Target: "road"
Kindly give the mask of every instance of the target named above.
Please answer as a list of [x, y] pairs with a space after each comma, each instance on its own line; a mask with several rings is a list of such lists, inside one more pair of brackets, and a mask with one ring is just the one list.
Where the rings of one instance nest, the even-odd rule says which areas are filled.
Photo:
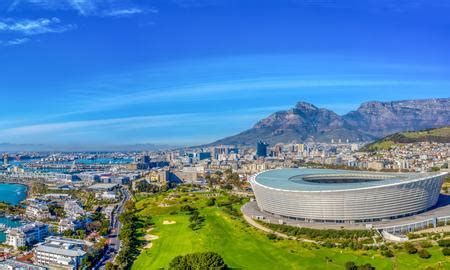
[[120, 203], [111, 216], [110, 225], [110, 233], [107, 237], [108, 241], [108, 245], [104, 254], [101, 260], [97, 264], [93, 269], [105, 269], [105, 266], [108, 261], [113, 261], [116, 256], [119, 252], [120, 248], [120, 241], [118, 237], [120, 230], [122, 226], [118, 218], [123, 211], [123, 208], [126, 201], [130, 199], [131, 196], [127, 188], [123, 187], [121, 190], [123, 195], [124, 195]]

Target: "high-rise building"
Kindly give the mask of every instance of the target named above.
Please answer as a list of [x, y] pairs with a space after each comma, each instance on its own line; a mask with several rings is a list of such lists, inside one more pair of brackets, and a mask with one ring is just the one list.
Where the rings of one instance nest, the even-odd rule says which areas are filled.
[[142, 157], [142, 161], [145, 165], [146, 164], [150, 163], [150, 159], [151, 160], [149, 155], [145, 155]]
[[199, 152], [201, 153], [197, 153], [197, 156], [198, 160], [211, 159], [211, 153], [209, 152]]
[[9, 159], [8, 154], [4, 154], [3, 157], [3, 165], [5, 166], [9, 165]]
[[266, 157], [267, 155], [267, 150], [268, 144], [262, 141], [260, 141], [257, 143], [256, 152], [256, 156], [259, 157]]
[[297, 152], [300, 153], [304, 152], [305, 150], [305, 145], [303, 144], [297, 144]]

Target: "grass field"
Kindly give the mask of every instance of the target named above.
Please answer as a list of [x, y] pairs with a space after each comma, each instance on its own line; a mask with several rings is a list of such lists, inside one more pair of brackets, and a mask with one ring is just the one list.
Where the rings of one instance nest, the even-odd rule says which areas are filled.
[[[395, 259], [384, 258], [375, 251], [355, 251], [348, 249], [343, 250], [336, 248], [326, 248], [291, 240], [269, 240], [265, 234], [249, 226], [239, 218], [234, 218], [223, 212], [218, 206], [205, 207], [205, 200], [201, 195], [197, 194], [196, 198], [189, 198], [188, 203], [200, 209], [200, 214], [206, 218], [204, 225], [201, 229], [194, 231], [189, 228], [189, 216], [184, 213], [172, 213], [178, 208], [177, 203], [168, 207], [159, 207], [162, 197], [149, 198], [139, 201], [137, 205], [141, 215], [152, 215], [155, 223], [154, 228], [151, 233], [159, 236], [159, 239], [153, 241], [153, 248], [144, 250], [135, 262], [132, 269], [157, 269], [166, 268], [171, 260], [176, 256], [198, 251], [214, 251], [220, 254], [232, 269], [343, 269], [346, 261], [353, 261], [357, 264], [370, 263], [378, 269], [424, 269], [428, 266], [437, 267], [439, 262], [443, 265], [438, 269], [450, 269], [450, 260], [446, 260], [437, 247], [429, 249], [433, 256], [429, 260], [422, 259], [415, 255], [410, 255], [400, 252]], [[162, 224], [166, 220], [175, 221], [175, 224], [167, 225]]]

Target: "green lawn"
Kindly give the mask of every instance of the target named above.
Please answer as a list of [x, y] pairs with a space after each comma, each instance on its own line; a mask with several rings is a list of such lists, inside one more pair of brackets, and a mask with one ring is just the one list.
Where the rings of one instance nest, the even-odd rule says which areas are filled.
[[427, 249], [432, 256], [428, 259], [424, 259], [420, 258], [417, 254], [410, 255], [405, 252], [400, 252], [397, 256], [396, 260], [398, 264], [398, 268], [396, 268], [400, 270], [421, 269], [426, 269], [426, 267], [430, 266], [434, 269], [450, 269], [450, 258], [445, 258], [442, 254], [441, 249], [437, 246]]
[[[224, 212], [217, 206], [209, 207], [204, 207], [204, 198], [188, 202], [200, 209], [201, 214], [207, 218], [201, 230], [194, 231], [189, 228], [188, 214], [180, 213], [169, 215], [177, 207], [157, 207], [160, 197], [156, 199], [146, 199], [138, 202], [137, 206], [142, 209], [139, 215], [152, 215], [155, 225], [152, 234], [159, 235], [159, 239], [153, 241], [153, 247], [142, 252], [135, 262], [132, 269], [158, 269], [166, 267], [175, 256], [198, 251], [214, 251], [220, 254], [228, 265], [234, 269], [344, 269], [345, 262], [353, 261], [359, 264], [370, 263], [378, 269], [392, 269], [394, 264], [399, 265], [398, 269], [423, 269], [429, 265], [437, 265], [438, 261], [445, 260], [438, 248], [430, 249], [433, 256], [430, 260], [422, 260], [416, 255], [401, 254], [398, 258], [396, 263], [391, 259], [383, 257], [374, 251], [358, 251], [322, 248], [318, 248], [311, 245], [291, 240], [271, 241], [261, 232], [249, 226], [240, 219], [234, 219]], [[163, 225], [164, 220], [176, 221], [176, 224], [168, 225]], [[440, 269], [450, 269], [450, 264], [447, 260], [446, 268]], [[326, 257], [333, 259], [327, 263]]]

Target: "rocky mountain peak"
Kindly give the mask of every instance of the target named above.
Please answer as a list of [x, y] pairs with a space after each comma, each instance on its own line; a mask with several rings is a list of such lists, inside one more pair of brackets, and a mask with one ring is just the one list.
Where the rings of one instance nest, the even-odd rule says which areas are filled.
[[264, 140], [270, 144], [295, 142], [316, 141], [328, 142], [332, 140], [369, 141], [402, 131], [410, 131], [441, 127], [450, 125], [450, 98], [435, 99], [408, 100], [385, 102], [375, 101], [365, 102], [356, 110], [341, 116], [330, 110], [318, 107], [306, 102], [298, 102], [294, 108], [284, 111], [279, 111], [260, 121], [252, 128], [239, 134], [218, 141], [212, 144], [224, 144], [253, 145], [259, 140]]
[[301, 101], [296, 104], [295, 109], [303, 111], [315, 111], [319, 109], [315, 106], [313, 104]]

